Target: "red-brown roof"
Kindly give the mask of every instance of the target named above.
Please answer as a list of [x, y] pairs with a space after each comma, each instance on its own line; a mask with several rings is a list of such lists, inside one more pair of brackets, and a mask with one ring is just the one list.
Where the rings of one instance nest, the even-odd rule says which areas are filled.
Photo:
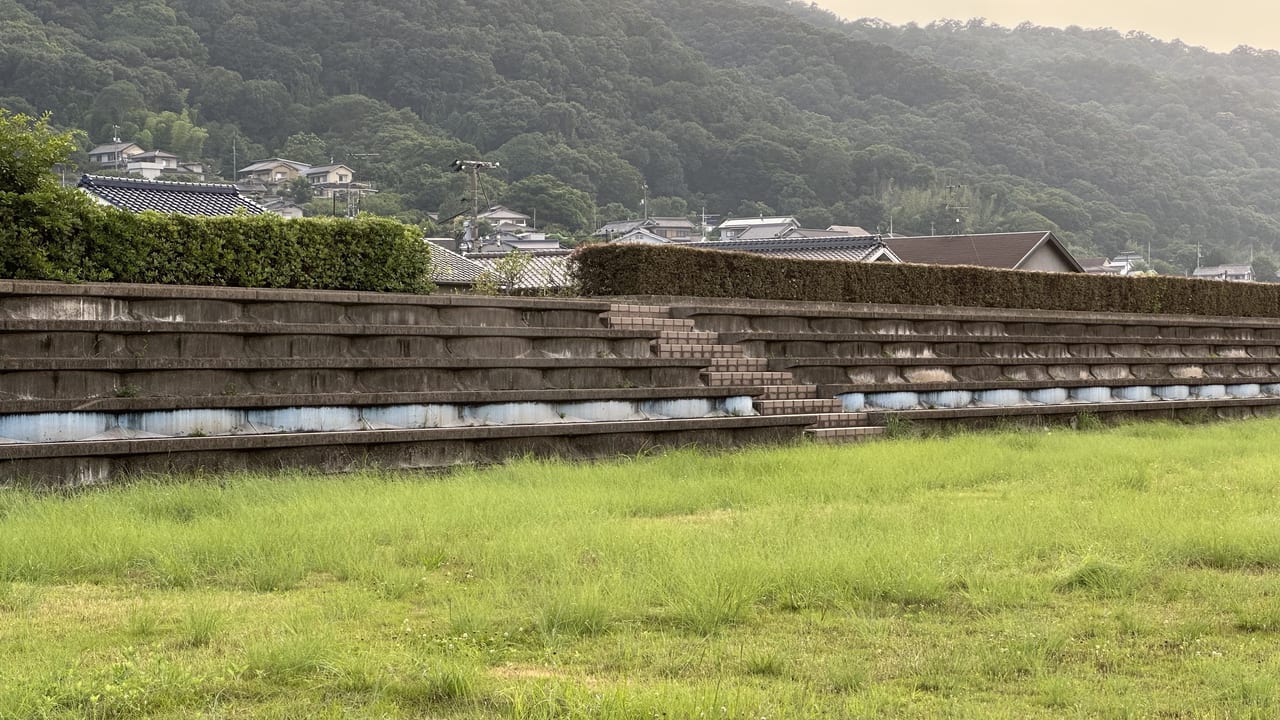
[[968, 235], [901, 237], [886, 237], [884, 241], [903, 262], [910, 263], [948, 265], [966, 265], [1019, 270], [1035, 251], [1044, 246], [1052, 248], [1073, 271], [1082, 272], [1081, 266], [1052, 233], [1042, 231]]

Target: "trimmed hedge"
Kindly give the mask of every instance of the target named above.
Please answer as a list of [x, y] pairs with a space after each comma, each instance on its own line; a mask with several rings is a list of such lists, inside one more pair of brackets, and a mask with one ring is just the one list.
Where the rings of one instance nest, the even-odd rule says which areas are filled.
[[78, 282], [114, 282], [426, 293], [434, 289], [430, 281], [430, 251], [416, 228], [386, 219], [313, 219], [289, 220], [273, 215], [242, 215], [222, 217], [196, 217], [153, 213], [133, 214], [79, 200], [80, 193], [54, 193], [49, 203], [28, 195], [0, 197], [0, 277]]
[[1280, 317], [1280, 284], [1240, 283], [1169, 277], [1127, 277], [1001, 270], [973, 267], [778, 259], [753, 254], [652, 245], [618, 244], [588, 246], [575, 253], [575, 270], [584, 296], [630, 295], [682, 296], [885, 304], [956, 306], [1069, 311], [1252, 317]]

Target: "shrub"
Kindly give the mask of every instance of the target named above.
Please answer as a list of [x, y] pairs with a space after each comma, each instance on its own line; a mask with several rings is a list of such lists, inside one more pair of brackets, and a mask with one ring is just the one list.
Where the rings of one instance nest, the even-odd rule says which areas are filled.
[[573, 267], [584, 296], [630, 295], [683, 296], [885, 304], [929, 305], [1094, 312], [1117, 312], [1250, 317], [1280, 317], [1280, 285], [1211, 281], [1172, 277], [1125, 277], [999, 270], [979, 267], [793, 260], [724, 251], [645, 245], [592, 245], [575, 251]]
[[83, 192], [58, 186], [49, 169], [66, 158], [73, 146], [70, 134], [58, 134], [49, 127], [48, 118], [34, 119], [0, 110], [0, 278], [314, 289], [337, 289], [423, 293], [431, 291], [429, 250], [417, 229], [392, 220], [371, 218], [287, 220], [274, 215], [206, 217], [145, 213], [136, 215], [94, 204]]

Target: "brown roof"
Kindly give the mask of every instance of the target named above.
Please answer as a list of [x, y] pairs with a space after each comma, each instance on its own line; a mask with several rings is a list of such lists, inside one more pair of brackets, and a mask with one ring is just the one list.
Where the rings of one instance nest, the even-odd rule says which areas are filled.
[[1046, 244], [1056, 251], [1067, 265], [1077, 272], [1083, 272], [1081, 266], [1052, 233], [1043, 231], [969, 235], [907, 237], [886, 237], [885, 242], [904, 263], [948, 265], [966, 265], [1019, 270], [1033, 252]]

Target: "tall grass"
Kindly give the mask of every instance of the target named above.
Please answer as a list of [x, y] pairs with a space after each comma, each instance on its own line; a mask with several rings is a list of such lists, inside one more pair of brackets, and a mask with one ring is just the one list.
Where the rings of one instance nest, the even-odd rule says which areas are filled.
[[[26, 651], [0, 673], [0, 719], [48, 700], [36, 681], [87, 646], [106, 664], [119, 644], [141, 645], [197, 680], [146, 707], [207, 701], [214, 684], [240, 689], [230, 694], [263, 711], [320, 696], [373, 716], [640, 717], [665, 706], [713, 716], [804, 717], [817, 713], [929, 715], [943, 696], [981, 715], [1029, 716], [1071, 708], [1088, 716], [1095, 700], [1159, 686], [1172, 707], [1193, 697], [1208, 711], [1268, 708], [1276, 687], [1236, 666], [1195, 669], [1196, 650], [1212, 664], [1235, 639], [1280, 633], [1267, 579], [1280, 567], [1280, 455], [1271, 449], [1280, 422], [1262, 421], [1192, 428], [1147, 424], [1105, 431], [967, 435], [846, 447], [800, 446], [709, 456], [690, 451], [607, 463], [571, 465], [531, 460], [444, 476], [372, 473], [336, 479], [296, 473], [229, 476], [217, 482], [150, 482], [59, 497], [0, 492], [0, 631], [34, 632], [66, 622], [84, 635], [43, 654]], [[119, 606], [115, 632], [94, 625], [84, 595], [104, 614]], [[1101, 668], [1138, 677], [1091, 687], [1084, 679]], [[1144, 677], [1156, 669], [1190, 674], [1179, 682]], [[99, 688], [107, 676], [87, 671], [78, 681]], [[50, 718], [79, 704], [54, 698]], [[187, 676], [160, 673], [171, 686]]]

